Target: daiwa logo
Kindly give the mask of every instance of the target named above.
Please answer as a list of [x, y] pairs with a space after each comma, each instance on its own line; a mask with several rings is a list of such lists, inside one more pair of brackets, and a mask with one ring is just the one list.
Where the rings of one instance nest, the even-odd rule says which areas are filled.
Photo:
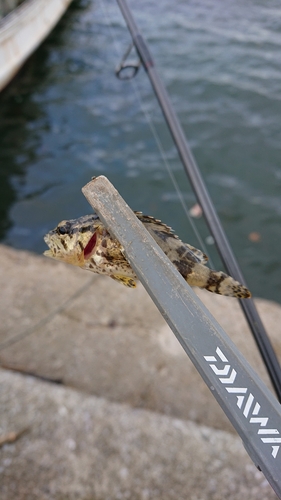
[[[259, 403], [255, 399], [252, 393], [249, 393], [248, 387], [237, 387], [235, 384], [237, 373], [231, 366], [226, 357], [219, 347], [217, 347], [216, 352], [217, 356], [204, 356], [204, 359], [209, 363], [210, 367], [223, 385], [228, 393], [236, 395], [238, 408], [242, 411], [245, 418], [248, 419], [250, 424], [259, 424], [259, 428], [257, 432], [260, 438], [263, 443], [272, 445], [272, 453], [273, 458], [276, 458], [281, 444], [281, 436], [279, 430], [267, 427], [269, 417], [259, 416], [261, 407]], [[224, 367], [219, 369], [215, 363], [219, 362], [224, 363]]]

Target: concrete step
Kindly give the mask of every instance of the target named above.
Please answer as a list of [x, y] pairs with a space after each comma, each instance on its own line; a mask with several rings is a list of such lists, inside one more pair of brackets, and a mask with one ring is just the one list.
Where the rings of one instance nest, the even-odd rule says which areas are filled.
[[[128, 289], [108, 278], [92, 274], [27, 252], [18, 251], [0, 245], [1, 272], [0, 279], [1, 300], [0, 305], [0, 362], [2, 366], [60, 381], [65, 385], [90, 394], [103, 397], [111, 401], [128, 404], [133, 407], [148, 409], [183, 419], [188, 419], [207, 426], [232, 432], [232, 427], [147, 294], [140, 284], [136, 290]], [[239, 306], [235, 299], [218, 296], [205, 291], [197, 291], [202, 300], [263, 379], [270, 386], [266, 373]], [[258, 299], [257, 304], [280, 360], [281, 356], [281, 308], [278, 304]]]
[[[40, 381], [35, 378], [0, 370], [0, 414], [2, 447], [0, 451], [0, 500], [88, 500], [99, 499], [114, 500], [119, 499], [150, 500], [222, 500], [226, 498], [230, 500], [273, 500], [277, 498], [261, 473], [255, 467], [246, 453], [239, 438], [232, 434], [145, 410], [135, 409], [128, 405], [112, 403], [104, 399], [80, 393], [76, 390]], [[12, 443], [11, 432], [20, 433]], [[11, 442], [2, 443], [9, 433]]]

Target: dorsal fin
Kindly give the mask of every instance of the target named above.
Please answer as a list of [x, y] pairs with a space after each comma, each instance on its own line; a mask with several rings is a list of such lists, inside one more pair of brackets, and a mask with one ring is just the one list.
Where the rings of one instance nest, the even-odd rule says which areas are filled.
[[176, 239], [179, 239], [177, 235], [176, 235], [171, 227], [162, 222], [162, 221], [151, 216], [145, 215], [141, 212], [134, 212], [135, 214], [141, 222], [145, 225], [151, 223], [153, 223], [170, 235], [172, 237]]
[[151, 216], [143, 215], [142, 212], [135, 212], [135, 214], [154, 238], [164, 251], [167, 255], [167, 248], [165, 248], [164, 243], [162, 244], [161, 240], [165, 241], [170, 249], [178, 247], [178, 252], [180, 252], [181, 256], [186, 252], [186, 257], [190, 259], [195, 262], [201, 263], [203, 265], [207, 263], [208, 259], [207, 255], [200, 250], [186, 243], [183, 243], [175, 233], [174, 235], [173, 229], [169, 226], [163, 223], [162, 221]]

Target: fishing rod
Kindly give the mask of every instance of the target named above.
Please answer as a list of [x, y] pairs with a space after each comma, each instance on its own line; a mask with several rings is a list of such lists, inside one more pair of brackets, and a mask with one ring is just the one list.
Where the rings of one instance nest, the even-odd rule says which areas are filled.
[[[227, 271], [233, 278], [245, 284], [245, 281], [237, 261], [233, 253], [200, 172], [192, 153], [189, 147], [181, 125], [173, 108], [167, 92], [156, 70], [155, 65], [147, 44], [140, 32], [137, 26], [130, 10], [125, 0], [117, 0], [120, 9], [125, 20], [141, 62], [146, 71], [168, 126], [191, 185], [196, 195], [198, 202], [201, 206], [205, 219], [216, 244], [219, 253]], [[276, 392], [279, 402], [281, 402], [281, 369], [275, 352], [254, 303], [252, 299], [247, 300], [239, 302], [266, 367], [273, 386]], [[126, 68], [126, 64], [123, 58], [116, 75], [122, 78], [121, 74]], [[137, 73], [139, 64], [134, 66], [132, 63], [127, 66], [131, 69], [133, 77]], [[127, 51], [126, 58], [129, 51]]]

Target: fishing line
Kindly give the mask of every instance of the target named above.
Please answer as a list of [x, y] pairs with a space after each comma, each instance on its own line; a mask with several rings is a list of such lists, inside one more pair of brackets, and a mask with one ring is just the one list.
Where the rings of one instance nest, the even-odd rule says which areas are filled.
[[[140, 106], [149, 126], [154, 138], [167, 171], [178, 197], [183, 209], [190, 224], [202, 250], [208, 255], [208, 252], [194, 221], [190, 215], [189, 210], [184, 199], [183, 193], [181, 191], [171, 167], [167, 157], [160, 138], [147, 110], [145, 108], [138, 88], [136, 82], [132, 82], [133, 86], [135, 86], [135, 90], [138, 94], [139, 102]], [[209, 262], [212, 268], [214, 266], [210, 257]]]
[[[180, 188], [171, 167], [159, 135], [148, 111], [145, 106], [139, 87], [135, 79], [131, 79], [130, 81], [141, 110], [150, 129], [153, 136], [166, 169], [177, 195], [184, 212], [188, 220], [200, 246], [204, 253], [208, 255], [208, 251], [204, 242], [196, 226], [194, 221], [190, 215], [189, 211]], [[106, 21], [117, 57], [121, 60], [122, 54], [119, 48], [113, 28], [113, 24], [105, 4], [105, 0], [100, 0], [100, 4]], [[209, 261], [211, 268], [215, 267], [210, 256]]]

